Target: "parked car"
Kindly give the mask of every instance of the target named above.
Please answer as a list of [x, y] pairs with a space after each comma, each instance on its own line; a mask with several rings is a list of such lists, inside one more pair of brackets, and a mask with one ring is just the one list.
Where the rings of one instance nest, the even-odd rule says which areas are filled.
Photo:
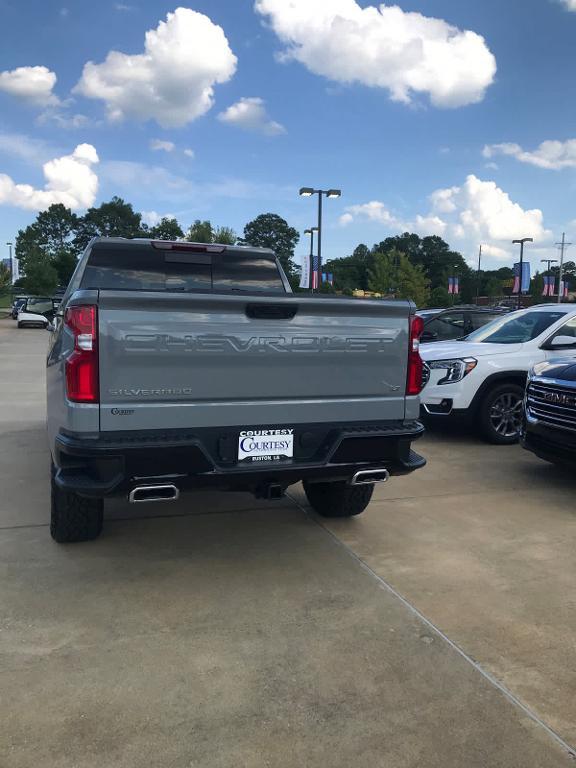
[[525, 409], [525, 417], [521, 437], [523, 446], [543, 459], [556, 464], [575, 467], [576, 463], [576, 321], [570, 328], [575, 335], [564, 334], [565, 342], [564, 350], [574, 349], [575, 357], [559, 359], [538, 363], [529, 374], [526, 392]]
[[458, 339], [482, 327], [501, 315], [500, 310], [477, 307], [462, 306], [446, 309], [440, 309], [418, 310], [418, 315], [424, 320], [424, 328], [421, 338], [422, 343], [446, 341]]
[[21, 307], [25, 304], [27, 297], [16, 297], [13, 302], [11, 308], [10, 315], [13, 320], [17, 320], [18, 313]]
[[97, 538], [102, 528], [103, 498], [121, 494], [134, 503], [173, 500], [185, 489], [203, 487], [250, 491], [258, 497], [280, 498], [289, 485], [302, 481], [309, 503], [321, 516], [346, 517], [361, 513], [369, 503], [375, 483], [412, 472], [426, 463], [410, 446], [424, 431], [418, 420], [422, 370], [418, 347], [422, 323], [411, 302], [295, 296], [272, 250], [248, 247], [96, 238], [82, 256], [55, 319], [47, 365], [47, 410], [52, 469], [51, 535], [59, 543]]
[[[425, 387], [421, 395], [423, 411], [431, 422], [449, 419], [478, 426], [485, 439], [497, 444], [510, 444], [518, 441], [522, 422], [522, 410], [527, 374], [533, 365], [557, 357], [559, 350], [567, 349], [567, 339], [571, 339], [576, 325], [576, 306], [572, 304], [546, 304], [504, 315], [462, 339], [451, 343], [423, 344], [420, 351], [425, 362], [424, 373]], [[576, 347], [568, 356], [576, 356]]]
[[47, 328], [50, 324], [54, 315], [54, 305], [51, 297], [28, 297], [18, 310], [17, 319], [18, 328], [33, 327]]

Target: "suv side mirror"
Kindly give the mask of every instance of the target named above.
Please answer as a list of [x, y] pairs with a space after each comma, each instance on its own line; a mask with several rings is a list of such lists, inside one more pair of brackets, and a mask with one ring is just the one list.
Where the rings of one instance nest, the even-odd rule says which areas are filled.
[[558, 335], [551, 340], [548, 345], [551, 349], [558, 348], [565, 348], [576, 347], [576, 337], [564, 335]]

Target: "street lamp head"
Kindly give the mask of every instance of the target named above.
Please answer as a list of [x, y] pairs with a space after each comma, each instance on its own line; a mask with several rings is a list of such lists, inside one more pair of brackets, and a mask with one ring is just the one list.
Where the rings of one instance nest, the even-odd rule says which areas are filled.
[[307, 235], [312, 235], [313, 233], [318, 231], [318, 227], [316, 225], [315, 227], [307, 228], [309, 229], [304, 230], [304, 234]]
[[7, 246], [11, 246], [14, 244], [11, 242], [7, 242], [6, 244]]
[[314, 189], [309, 187], [302, 187], [301, 189], [300, 187], [299, 195], [301, 196], [308, 197], [313, 195], [314, 193]]
[[341, 195], [341, 190], [337, 189], [330, 189], [326, 192], [326, 196], [329, 198], [339, 198]]
[[533, 238], [529, 237], [525, 237], [527, 238], [517, 239], [513, 240], [512, 243], [515, 244], [521, 244], [527, 242], [533, 242]]

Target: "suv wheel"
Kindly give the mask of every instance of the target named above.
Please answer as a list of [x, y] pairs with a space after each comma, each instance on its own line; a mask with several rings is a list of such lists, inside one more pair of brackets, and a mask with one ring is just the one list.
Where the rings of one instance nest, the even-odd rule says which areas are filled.
[[520, 385], [510, 382], [498, 385], [488, 391], [481, 404], [479, 414], [479, 419], [481, 431], [484, 437], [493, 444], [506, 445], [518, 442], [522, 425], [524, 389]]
[[56, 485], [54, 477], [55, 471], [52, 464], [51, 491], [51, 513], [50, 532], [53, 539], [59, 543], [68, 543], [86, 541], [95, 539], [101, 534], [103, 523], [103, 500], [82, 497], [74, 493], [64, 491]]
[[304, 481], [303, 485], [306, 496], [312, 508], [319, 514], [324, 517], [334, 518], [355, 516], [363, 512], [369, 504], [373, 494], [374, 485], [351, 486], [346, 481], [311, 483]]

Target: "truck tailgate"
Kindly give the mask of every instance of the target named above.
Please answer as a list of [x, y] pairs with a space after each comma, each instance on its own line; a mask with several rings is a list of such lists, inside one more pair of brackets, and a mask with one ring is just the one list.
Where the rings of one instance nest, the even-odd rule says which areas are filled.
[[100, 426], [102, 431], [286, 424], [350, 421], [404, 420], [409, 326], [409, 317], [414, 307], [408, 302], [307, 298], [292, 295], [273, 297], [259, 295], [185, 294], [127, 291], [99, 291]]

